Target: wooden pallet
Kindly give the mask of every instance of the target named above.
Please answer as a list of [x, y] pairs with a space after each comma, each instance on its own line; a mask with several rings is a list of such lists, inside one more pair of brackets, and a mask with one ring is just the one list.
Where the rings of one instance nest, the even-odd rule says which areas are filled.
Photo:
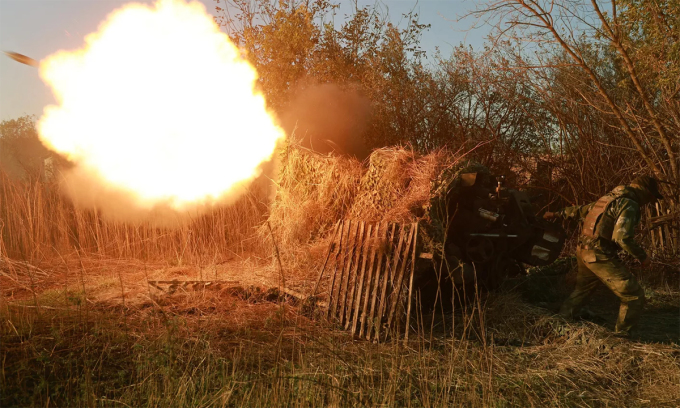
[[379, 341], [396, 336], [403, 331], [404, 337], [408, 339], [408, 323], [410, 319], [414, 269], [416, 253], [418, 229], [418, 223], [400, 225], [387, 223], [369, 224], [363, 221], [348, 220], [340, 222], [336, 225], [323, 268], [319, 276], [317, 286], [324, 276], [324, 272], [328, 271], [326, 288], [327, 308], [327, 317], [359, 337], [375, 341]]

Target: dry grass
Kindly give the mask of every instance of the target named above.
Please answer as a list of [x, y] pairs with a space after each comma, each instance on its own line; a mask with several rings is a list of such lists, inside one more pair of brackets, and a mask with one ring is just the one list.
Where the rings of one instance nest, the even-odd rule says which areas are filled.
[[[148, 222], [128, 223], [104, 217], [98, 211], [76, 207], [60, 191], [58, 183], [48, 183], [38, 180], [26, 183], [12, 180], [4, 173], [0, 173], [0, 256], [36, 263], [54, 258], [96, 255], [103, 258], [118, 259], [136, 259], [150, 262], [163, 261], [172, 265], [217, 263], [255, 251], [270, 259], [274, 257], [274, 241], [279, 248], [288, 274], [307, 278], [316, 271], [333, 225], [342, 218], [360, 218], [370, 221], [412, 222], [421, 217], [430, 197], [431, 182], [444, 168], [457, 161], [457, 156], [443, 149], [422, 157], [407, 148], [379, 149], [372, 154], [366, 167], [355, 159], [337, 156], [323, 156], [295, 145], [289, 145], [282, 152], [276, 195], [270, 204], [266, 193], [253, 191], [229, 207], [213, 207], [205, 214], [186, 220], [171, 228], [154, 225]], [[268, 224], [261, 223], [268, 209]]]
[[[516, 290], [481, 297], [447, 315], [419, 313], [415, 323], [421, 335], [406, 343], [375, 344], [354, 340], [345, 332], [311, 319], [296, 306], [226, 288], [180, 292], [167, 296], [148, 288], [140, 262], [116, 263], [84, 259], [81, 268], [43, 280], [40, 290], [3, 296], [0, 313], [2, 406], [129, 406], [174, 407], [197, 406], [403, 406], [538, 407], [677, 406], [680, 401], [680, 349], [674, 344], [653, 344], [611, 338], [609, 330], [589, 322], [567, 324], [520, 298]], [[148, 272], [155, 276], [200, 275], [199, 268], [171, 268], [146, 264]]]
[[[291, 143], [281, 156], [281, 171], [276, 195], [271, 205], [268, 220], [273, 232], [274, 238], [281, 249], [284, 263], [293, 274], [303, 274], [307, 271], [316, 271], [323, 259], [323, 249], [327, 247], [329, 236], [334, 224], [343, 219], [359, 219], [370, 222], [414, 222], [424, 217], [426, 208], [431, 198], [431, 184], [445, 167], [454, 165], [460, 156], [443, 149], [424, 156], [419, 155], [411, 149], [402, 147], [377, 149], [371, 155], [365, 165], [352, 158], [318, 154]], [[271, 235], [268, 225], [260, 227], [260, 238], [271, 241]]]
[[[277, 243], [285, 256], [286, 265], [306, 265], [309, 260], [309, 247], [327, 234], [334, 224], [346, 214], [353, 201], [358, 188], [358, 181], [363, 171], [361, 163], [354, 159], [341, 156], [322, 155], [294, 145], [288, 145], [282, 152], [276, 195], [270, 206], [268, 220]], [[271, 234], [267, 224], [259, 227], [259, 235], [263, 241], [271, 243]]]
[[263, 208], [255, 203], [253, 196], [247, 196], [228, 207], [213, 207], [206, 214], [186, 220], [176, 227], [159, 227], [146, 222], [134, 224], [116, 221], [103, 217], [95, 210], [77, 208], [60, 191], [58, 183], [49, 183], [38, 180], [23, 182], [11, 179], [0, 170], [0, 254], [11, 258], [32, 261], [77, 254], [95, 254], [101, 257], [152, 260], [161, 260], [180, 265], [187, 262], [201, 263], [219, 261], [237, 254], [241, 255], [257, 245], [253, 228], [262, 221]]
[[[428, 406], [561, 407], [680, 406], [680, 349], [676, 340], [659, 343], [611, 338], [609, 329], [590, 322], [565, 323], [535, 302], [520, 297], [528, 288], [542, 296], [563, 297], [543, 283], [534, 286], [524, 281], [515, 289], [475, 298], [465, 305], [456, 304], [452, 313], [414, 311], [413, 327], [420, 334], [407, 343], [374, 344], [358, 340], [322, 321], [310, 321], [311, 311], [255, 288], [277, 286], [280, 270], [273, 264], [252, 256], [254, 226], [261, 225], [262, 211], [249, 197], [230, 208], [218, 209], [177, 229], [121, 224], [101, 218], [97, 213], [73, 208], [52, 185], [40, 183], [18, 184], [3, 178], [0, 193], [0, 339], [0, 406], [176, 407], [213, 406]], [[319, 256], [328, 231], [339, 218], [358, 216], [373, 220], [410, 221], [429, 199], [431, 178], [456, 159], [444, 151], [421, 157], [403, 148], [375, 152], [367, 169], [351, 159], [321, 157], [298, 148], [287, 150], [279, 188], [269, 216], [275, 240], [281, 249], [288, 287], [317, 275], [313, 267], [291, 269]], [[149, 280], [218, 280], [232, 283], [213, 289], [181, 290], [169, 295], [151, 287]], [[660, 292], [649, 288], [651, 317], [678, 310], [680, 295], [673, 287]], [[269, 228], [259, 237], [271, 248]], [[370, 198], [371, 188], [382, 196]]]
[[352, 217], [374, 222], [385, 221], [404, 223], [414, 222], [423, 216], [431, 198], [431, 184], [439, 175], [444, 168], [454, 165], [458, 160], [458, 155], [442, 149], [423, 156], [418, 155], [412, 150], [404, 148], [386, 148], [373, 151], [369, 159], [369, 166], [360, 183], [360, 188], [350, 212]]

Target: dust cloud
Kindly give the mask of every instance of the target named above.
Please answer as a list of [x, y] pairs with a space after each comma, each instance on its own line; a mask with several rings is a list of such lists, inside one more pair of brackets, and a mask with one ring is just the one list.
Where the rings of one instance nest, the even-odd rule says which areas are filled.
[[172, 199], [162, 200], [157, 200], [151, 205], [142, 205], [133, 192], [110, 184], [102, 183], [100, 177], [86, 168], [69, 163], [66, 168], [61, 167], [57, 173], [55, 180], [58, 184], [60, 192], [68, 197], [76, 208], [95, 210], [104, 219], [108, 221], [132, 224], [148, 224], [155, 227], [175, 228], [187, 225], [199, 217], [217, 208], [230, 205], [242, 198], [244, 193], [253, 188], [253, 179], [233, 186], [229, 194], [213, 200], [207, 199], [184, 205], [180, 208], [174, 207]]
[[303, 146], [320, 153], [335, 153], [353, 156], [360, 160], [364, 160], [370, 153], [363, 140], [370, 116], [370, 104], [368, 100], [353, 89], [344, 89], [334, 84], [322, 84], [305, 88], [298, 91], [280, 117], [281, 125], [287, 134], [297, 138]]

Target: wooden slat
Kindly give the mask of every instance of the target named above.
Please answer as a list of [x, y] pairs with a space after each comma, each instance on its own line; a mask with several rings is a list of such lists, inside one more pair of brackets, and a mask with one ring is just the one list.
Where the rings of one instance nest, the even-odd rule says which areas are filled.
[[334, 319], [338, 317], [337, 310], [341, 307], [340, 300], [344, 280], [345, 268], [346, 270], [348, 256], [347, 254], [351, 247], [352, 229], [354, 225], [351, 219], [346, 221], [347, 227], [343, 244], [343, 252], [340, 257], [340, 263], [338, 267], [339, 273], [339, 277], [337, 285], [337, 289], [334, 293], [333, 298], [333, 309], [331, 315]]
[[[369, 244], [371, 247], [371, 252], [367, 278], [367, 283], [364, 298], [364, 303], [362, 309], [360, 324], [359, 336], [363, 337], [369, 305], [369, 300], [371, 297], [371, 288], [375, 289], [378, 285], [371, 285], [376, 255], [378, 251], [378, 245], [380, 237], [380, 229], [381, 225], [379, 222], [375, 230], [374, 241], [369, 240]], [[378, 259], [378, 264], [381, 262]]]
[[[412, 304], [414, 272], [418, 233], [418, 224], [402, 225], [385, 223], [369, 224], [363, 221], [349, 220], [338, 222], [334, 229], [330, 246], [315, 287], [315, 293], [318, 288], [330, 259], [334, 256], [335, 260], [328, 290], [327, 316], [333, 319], [358, 336], [370, 340], [379, 341], [405, 329], [404, 339], [408, 339]], [[403, 296], [408, 304], [404, 305]]]
[[408, 262], [408, 258], [415, 231], [415, 227], [411, 224], [407, 242], [402, 254], [400, 250], [401, 263], [400, 266], [395, 262], [399, 270], [395, 269], [395, 273], [397, 273], [391, 296], [392, 300], [388, 315], [387, 328], [392, 328], [393, 321], [397, 308], [405, 273], [405, 268]]
[[412, 297], [414, 274], [418, 236], [418, 223], [414, 223], [415, 232], [412, 253], [411, 266], [409, 284], [408, 294], [407, 301], [407, 311], [405, 325], [405, 341], [407, 342], [409, 338], [410, 320], [411, 311], [412, 303]]
[[337, 251], [335, 254], [333, 265], [333, 271], [330, 276], [330, 280], [327, 289], [327, 299], [328, 307], [326, 312], [327, 318], [330, 316], [333, 288], [336, 280], [338, 259], [342, 250], [341, 244], [344, 231], [344, 221], [341, 220], [339, 226], [339, 237], [336, 236], [337, 242], [334, 240], [332, 244], [337, 247]]
[[[333, 316], [337, 307], [337, 297], [334, 296], [334, 291], [336, 279], [337, 274], [338, 270], [342, 271], [342, 263], [344, 247], [344, 242], [345, 238], [348, 234], [349, 223], [343, 222], [341, 226], [341, 231], [340, 238], [338, 242], [338, 252], [336, 253], [336, 257], [334, 267], [334, 272], [332, 280], [328, 292], [328, 301], [329, 307], [327, 313], [327, 317]], [[341, 286], [341, 281], [339, 281], [337, 286]]]
[[[673, 242], [673, 254], [676, 256], [680, 256], [680, 222], [677, 217], [670, 223], [671, 234]], [[680, 210], [677, 203], [671, 201], [667, 210], [669, 214], [673, 211], [672, 209]]]
[[367, 229], [365, 238], [362, 247], [362, 264], [357, 281], [356, 293], [354, 297], [354, 303], [352, 306], [353, 314], [350, 319], [351, 323], [351, 331], [353, 335], [355, 333], [359, 315], [361, 311], [361, 302], [363, 293], [367, 260], [369, 256], [370, 248], [369, 248], [372, 235], [372, 226], [370, 223]]
[[348, 253], [346, 255], [345, 259], [344, 272], [342, 276], [340, 288], [343, 291], [338, 292], [339, 304], [338, 314], [333, 316], [338, 318], [340, 324], [343, 324], [345, 310], [350, 277], [353, 256], [356, 249], [356, 242], [359, 229], [359, 225], [356, 221], [352, 223], [353, 229], [351, 229], [350, 235], [347, 244]]
[[322, 279], [328, 262], [332, 253], [336, 248], [337, 246], [335, 241], [337, 237], [339, 227], [342, 223], [342, 221], [338, 221], [335, 225], [333, 231], [331, 235], [331, 239], [325, 260], [311, 296], [315, 296], [318, 290], [318, 288]]
[[[663, 225], [661, 228], [657, 228], [659, 237], [658, 244], [661, 249], [664, 250], [666, 245], [664, 237], [664, 231]], [[663, 213], [659, 202], [656, 202], [655, 205], [656, 210], [656, 214], [659, 216], [663, 215]]]
[[[651, 236], [652, 246], [654, 249], [657, 245], [656, 244], [656, 235], [654, 231], [655, 230], [652, 230], [650, 236]], [[649, 207], [645, 208], [647, 219], [648, 221], [651, 217], [652, 219], [652, 211]]]
[[[671, 251], [674, 252], [675, 248], [673, 236], [672, 226], [670, 222], [664, 223], [662, 227], [664, 231], [664, 238], [666, 247]], [[670, 214], [671, 212], [670, 208], [665, 208], [664, 209], [665, 205], [660, 205], [660, 214], [665, 216]]]
[[354, 256], [352, 264], [351, 272], [347, 279], [349, 283], [350, 287], [346, 302], [346, 307], [343, 320], [345, 324], [345, 329], [348, 329], [352, 319], [351, 319], [353, 310], [354, 300], [358, 278], [357, 279], [358, 274], [360, 259], [362, 255], [364, 244], [365, 222], [360, 220], [354, 251]]
[[[374, 324], [378, 296], [380, 284], [381, 272], [384, 258], [386, 257], [385, 248], [388, 245], [387, 240], [389, 236], [389, 224], [386, 224], [385, 229], [385, 238], [378, 241], [379, 248], [378, 261], [375, 273], [374, 286], [371, 303], [371, 307], [367, 324], [367, 329], [366, 338], [370, 340], [372, 336], [373, 329], [375, 328], [375, 322]], [[385, 264], [390, 261], [386, 260]]]
[[[396, 251], [388, 252], [385, 263], [386, 267], [383, 277], [382, 288], [379, 295], [379, 304], [377, 313], [374, 319], [374, 334], [373, 339], [380, 340], [380, 332], [386, 301], [388, 282], [391, 280], [390, 277], [393, 273], [394, 267], [390, 268], [390, 263], [393, 254], [396, 261], [397, 257], [398, 258], [401, 245], [403, 241], [403, 229], [399, 228], [399, 249]], [[389, 241], [387, 243], [387, 248], [390, 248], [394, 241], [396, 229], [396, 224], [393, 224], [392, 227]]]

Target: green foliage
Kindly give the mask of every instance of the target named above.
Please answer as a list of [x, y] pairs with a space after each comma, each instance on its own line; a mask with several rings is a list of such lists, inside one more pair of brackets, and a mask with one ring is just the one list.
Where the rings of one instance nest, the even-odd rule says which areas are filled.
[[643, 78], [645, 84], [652, 87], [651, 92], [660, 92], [659, 97], [669, 97], [680, 90], [679, 80], [680, 76], [680, 2], [676, 0], [653, 1], [631, 0], [624, 0], [619, 3], [619, 9], [617, 19], [613, 22], [618, 28], [636, 65], [637, 71]]
[[[424, 64], [425, 53], [420, 47], [421, 34], [430, 27], [419, 22], [418, 15], [413, 12], [404, 16], [404, 24], [397, 26], [390, 22], [378, 6], [359, 7], [339, 22], [335, 22], [337, 5], [325, 0], [280, 2], [258, 1], [227, 1], [228, 7], [219, 7], [217, 19], [260, 73], [260, 87], [272, 109], [280, 115], [285, 115], [292, 100], [304, 90], [319, 84], [335, 84], [343, 89], [355, 91], [368, 100], [370, 107], [369, 122], [360, 136], [370, 148], [408, 143], [423, 154], [444, 146], [451, 146], [454, 150], [484, 144], [471, 154], [478, 160], [509, 175], [506, 163], [522, 161], [527, 156], [545, 148], [551, 128], [547, 127], [545, 117], [532, 101], [534, 90], [515, 74], [498, 65], [508, 66], [507, 60], [494, 58], [499, 54], [479, 53], [460, 47], [456, 49], [451, 57], [431, 56], [433, 63]], [[543, 115], [542, 121], [536, 121], [536, 114]]]
[[[498, 33], [482, 52], [458, 46], [450, 56], [438, 54], [426, 56], [419, 45], [421, 33], [429, 27], [420, 23], [415, 13], [407, 15], [400, 26], [392, 24], [378, 6], [355, 7], [353, 12], [338, 20], [337, 5], [330, 1], [261, 1], [231, 0], [217, 19], [260, 72], [260, 87], [273, 111], [285, 118], [299, 96], [320, 84], [331, 84], [365, 98], [371, 111], [365, 125], [351, 128], [371, 148], [407, 143], [420, 153], [428, 153], [443, 146], [468, 152], [468, 157], [488, 167], [495, 174], [504, 175], [511, 185], [532, 188], [544, 196], [540, 206], [552, 204], [553, 208], [592, 201], [619, 184], [628, 182], [634, 175], [652, 173], [671, 180], [679, 178], [680, 154], [680, 71], [678, 31], [680, 12], [677, 1], [646, 2], [631, 0], [615, 3], [580, 1], [534, 1], [504, 0], [486, 10], [486, 16], [498, 15]], [[342, 121], [362, 121], [360, 111], [353, 110]], [[677, 196], [680, 191], [665, 191], [667, 197]], [[321, 116], [315, 104], [309, 114]]]
[[294, 96], [302, 90], [317, 84], [332, 83], [346, 89], [356, 89], [371, 102], [371, 121], [364, 137], [374, 147], [427, 138], [428, 107], [432, 102], [426, 95], [433, 84], [433, 74], [422, 66], [423, 53], [419, 46], [420, 34], [429, 26], [418, 23], [417, 14], [406, 15], [408, 22], [405, 27], [400, 28], [387, 21], [378, 8], [370, 7], [358, 8], [339, 25], [327, 21], [333, 18], [337, 6], [328, 1], [317, 0], [310, 2], [282, 2], [276, 5], [266, 1], [258, 1], [254, 9], [240, 1], [230, 1], [231, 7], [240, 10], [232, 18], [218, 17], [218, 21], [226, 26], [232, 38], [243, 50], [260, 74], [260, 86], [271, 108], [278, 113], [283, 112]]

